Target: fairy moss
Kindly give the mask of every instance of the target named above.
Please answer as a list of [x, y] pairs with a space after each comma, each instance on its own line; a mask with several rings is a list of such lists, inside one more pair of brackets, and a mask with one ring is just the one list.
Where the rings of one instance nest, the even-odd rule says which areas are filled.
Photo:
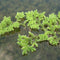
[[4, 16], [4, 17], [0, 24], [0, 35], [5, 34], [7, 32], [14, 31], [14, 28], [19, 28], [20, 24], [20, 23], [16, 21], [16, 22], [11, 21], [11, 18], [9, 17]]
[[[30, 11], [23, 13], [25, 12], [17, 12], [16, 17], [15, 15], [16, 21], [15, 22], [11, 21], [11, 18], [9, 17], [4, 16], [4, 17], [0, 24], [0, 35], [1, 35], [7, 32], [14, 31], [14, 28], [19, 28], [21, 25], [27, 28], [29, 27], [28, 37], [27, 35], [24, 35], [18, 34], [17, 44], [20, 46], [21, 46], [23, 56], [25, 54], [26, 54], [31, 51], [31, 52], [36, 51], [36, 47], [38, 47], [38, 43], [37, 45], [38, 42], [47, 41], [52, 45], [56, 45], [60, 43], [59, 42], [60, 38], [56, 35], [58, 34], [57, 31], [58, 30], [60, 29], [60, 12], [58, 12], [58, 15], [53, 14], [55, 13], [49, 14], [48, 18], [46, 15], [45, 17], [45, 12], [40, 13], [36, 10], [32, 11]], [[43, 34], [39, 34], [35, 35], [32, 31], [32, 29], [35, 29], [39, 31], [39, 30], [43, 30], [45, 32]]]

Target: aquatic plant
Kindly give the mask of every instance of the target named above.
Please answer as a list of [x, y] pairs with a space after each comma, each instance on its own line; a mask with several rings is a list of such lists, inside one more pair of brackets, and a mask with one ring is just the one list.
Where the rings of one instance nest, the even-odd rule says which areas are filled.
[[[23, 40], [23, 38], [19, 39], [19, 37], [18, 37], [18, 45], [20, 45], [23, 48], [24, 47], [26, 46], [23, 43], [21, 43], [22, 41], [27, 41], [28, 42], [29, 41], [29, 43], [27, 45], [29, 46], [33, 46], [33, 49], [34, 47], [38, 47], [38, 45], [37, 42], [43, 42], [43, 41], [48, 41], [51, 45], [56, 45], [59, 44], [59, 40], [60, 40], [60, 38], [57, 37], [57, 35], [56, 35], [57, 32], [56, 29], [60, 29], [60, 20], [59, 17], [55, 15], [53, 12], [52, 14], [49, 14], [49, 16], [47, 17], [44, 15], [45, 14], [45, 12], [42, 13], [38, 13], [37, 10], [34, 11], [29, 11], [25, 13], [26, 14], [26, 20], [24, 21], [24, 24], [27, 24], [27, 26], [29, 26], [31, 29], [38, 29], [39, 30], [39, 29], [42, 30], [43, 29], [44, 32], [43, 34], [34, 35], [32, 32], [29, 32], [29, 36], [28, 37], [29, 39]], [[27, 54], [27, 52], [30, 52], [31, 50], [29, 50], [29, 51], [25, 50], [25, 52], [24, 51], [22, 48], [23, 51], [22, 54]], [[20, 35], [20, 38], [21, 36], [25, 36], [27, 38], [27, 36], [26, 35]], [[58, 16], [60, 12], [58, 13]], [[19, 44], [20, 42], [21, 44]], [[24, 45], [24, 46], [22, 46], [22, 45]], [[28, 46], [27, 49], [28, 49]], [[30, 35], [32, 35], [30, 36]], [[36, 48], [35, 49], [36, 50]], [[21, 40], [22, 40], [22, 41]], [[25, 43], [26, 44], [26, 43]], [[22, 44], [22, 45], [21, 45]], [[25, 52], [26, 52], [26, 53]]]
[[[4, 17], [0, 24], [0, 35], [5, 34], [7, 32], [15, 31], [14, 30], [15, 28], [19, 28], [21, 26], [25, 26], [23, 27], [28, 28], [29, 26], [30, 30], [28, 31], [28, 35], [29, 36], [25, 35], [18, 34], [17, 44], [20, 46], [21, 46], [22, 51], [22, 55], [26, 54], [31, 51], [31, 52], [36, 51], [36, 47], [38, 47], [38, 43], [37, 45], [38, 42], [48, 41], [51, 45], [55, 45], [59, 44], [59, 42], [60, 38], [56, 35], [59, 34], [58, 32], [60, 28], [60, 12], [58, 12], [58, 15], [53, 14], [55, 13], [49, 14], [48, 18], [46, 15], [45, 17], [45, 12], [40, 13], [36, 10], [33, 11], [29, 11], [24, 13], [25, 12], [17, 12], [16, 17], [15, 15], [16, 21], [15, 22], [11, 21], [11, 18], [9, 17], [4, 16]], [[44, 32], [44, 33], [39, 34], [35, 35], [32, 31], [33, 29], [34, 31], [34, 29], [40, 32], [40, 30]]]
[[14, 31], [14, 28], [19, 28], [20, 24], [19, 22], [15, 22], [11, 21], [11, 18], [9, 17], [4, 16], [4, 17], [0, 24], [0, 35], [5, 34], [7, 32]]
[[35, 11], [31, 11], [25, 12], [26, 16], [26, 21], [24, 21], [24, 25], [25, 24], [27, 23], [27, 27], [28, 26], [32, 29], [39, 29], [40, 24], [41, 26], [41, 21], [43, 20], [45, 15], [44, 16], [45, 12], [41, 13], [38, 13], [36, 9]]
[[24, 12], [17, 12], [16, 17], [15, 15], [16, 21], [21, 21], [21, 18], [25, 17]]
[[60, 18], [60, 10], [58, 13], [58, 18]]
[[22, 51], [22, 55], [26, 54], [31, 51], [31, 52], [36, 51], [36, 48], [34, 46], [38, 47], [38, 45], [36, 41], [37, 41], [36, 38], [36, 37], [33, 33], [29, 32], [29, 36], [23, 35], [18, 34], [18, 38], [17, 41], [18, 39], [17, 44], [20, 45], [22, 48], [21, 47]]

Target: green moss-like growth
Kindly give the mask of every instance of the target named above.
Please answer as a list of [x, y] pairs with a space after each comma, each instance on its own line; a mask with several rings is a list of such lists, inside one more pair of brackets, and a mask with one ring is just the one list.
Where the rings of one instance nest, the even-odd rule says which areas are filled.
[[41, 21], [44, 19], [45, 15], [44, 16], [45, 12], [41, 13], [38, 13], [36, 9], [35, 11], [29, 11], [25, 13], [26, 15], [26, 21], [23, 23], [26, 24], [27, 22], [27, 26], [28, 26], [32, 29], [39, 29], [40, 24], [41, 26]]
[[18, 37], [18, 41], [17, 44], [21, 46], [23, 51], [22, 53], [23, 55], [26, 54], [31, 51], [32, 52], [37, 50], [33, 47], [35, 46], [38, 47], [37, 40], [36, 41], [37, 38], [33, 33], [29, 32], [29, 36], [28, 37], [25, 35], [20, 35], [19, 33]]
[[[27, 44], [28, 46], [33, 46], [33, 49], [34, 47], [38, 47], [38, 45], [37, 42], [41, 42], [41, 41], [49, 41], [50, 44], [52, 45], [56, 45], [59, 44], [59, 41], [60, 39], [57, 36], [56, 34], [57, 34], [57, 30], [60, 29], [60, 19], [59, 19], [59, 14], [60, 14], [60, 12], [58, 13], [58, 16], [55, 15], [54, 13], [51, 14], [47, 17], [44, 14], [45, 14], [45, 12], [42, 13], [38, 13], [37, 10], [34, 11], [29, 11], [25, 13], [26, 16], [25, 17], [26, 17], [26, 20], [24, 21], [24, 24], [27, 24], [27, 26], [29, 26], [30, 27], [30, 29], [37, 29], [38, 30], [40, 29], [40, 30], [43, 30], [44, 32], [43, 34], [38, 34], [38, 35], [36, 35], [31, 32], [29, 32], [29, 36], [28, 37], [29, 39], [23, 40], [23, 38], [20, 39], [18, 36], [18, 45], [20, 45], [23, 48], [24, 47], [26, 46], [24, 44]], [[25, 50], [25, 53], [24, 50], [22, 48], [23, 51], [22, 54], [27, 54], [27, 52], [30, 52], [31, 50], [28, 51], [28, 50]], [[22, 41], [26, 41], [26, 43], [23, 44], [23, 43], [21, 43]], [[20, 35], [21, 38], [23, 35]], [[26, 34], [25, 37], [27, 38]], [[26, 47], [28, 49], [28, 47]], [[31, 34], [31, 36], [30, 35]], [[28, 41], [30, 41], [28, 42]], [[22, 46], [22, 45], [24, 45]], [[36, 48], [35, 49], [36, 50]], [[21, 44], [20, 44], [21, 43]], [[27, 44], [28, 43], [28, 44]]]
[[[23, 13], [25, 12], [17, 12], [16, 17], [15, 15], [16, 21], [15, 22], [11, 21], [11, 19], [12, 18], [8, 17], [5, 16], [3, 20], [0, 24], [0, 35], [3, 34], [7, 32], [14, 31], [14, 28], [18, 28], [22, 25], [27, 28], [28, 27], [29, 27], [29, 31], [30, 29], [28, 36], [24, 35], [20, 35], [20, 33], [18, 36], [17, 43], [20, 47], [21, 46], [23, 56], [25, 54], [26, 54], [31, 51], [31, 52], [36, 51], [36, 47], [38, 47], [38, 46], [37, 42], [48, 41], [51, 45], [55, 45], [59, 44], [59, 41], [60, 39], [57, 35], [60, 28], [60, 12], [58, 12], [58, 15], [53, 14], [55, 13], [49, 14], [49, 16], [47, 17], [45, 16], [45, 12], [40, 13], [36, 10], [32, 11], [30, 11]], [[38, 31], [43, 31], [44, 33], [43, 34], [39, 34], [35, 35], [32, 31], [33, 29], [34, 31], [34, 29]]]
[[11, 21], [11, 18], [9, 17], [4, 16], [4, 17], [0, 24], [0, 35], [5, 34], [7, 32], [14, 31], [14, 28], [19, 28], [20, 24], [19, 22], [15, 22]]
[[15, 17], [17, 21], [21, 21], [21, 18], [25, 17], [24, 12], [17, 12], [16, 16]]

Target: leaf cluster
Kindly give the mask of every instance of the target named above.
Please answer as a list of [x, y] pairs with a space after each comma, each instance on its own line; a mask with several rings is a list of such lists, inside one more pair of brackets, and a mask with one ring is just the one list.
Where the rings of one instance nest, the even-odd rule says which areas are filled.
[[[29, 32], [28, 36], [24, 35], [22, 35], [18, 34], [17, 44], [20, 46], [21, 46], [23, 56], [25, 54], [26, 54], [31, 51], [31, 52], [36, 51], [36, 47], [38, 47], [38, 46], [37, 42], [46, 41], [46, 40], [52, 45], [57, 45], [59, 42], [60, 38], [57, 37], [58, 32], [57, 34], [57, 32], [60, 28], [60, 12], [58, 12], [58, 15], [56, 15], [53, 13], [49, 14], [49, 16], [47, 17], [45, 16], [45, 12], [40, 13], [36, 10], [32, 11], [30, 11], [23, 13], [25, 12], [17, 12], [16, 17], [15, 15], [16, 21], [15, 22], [11, 21], [10, 15], [9, 17], [4, 16], [3, 19], [0, 24], [0, 35], [6, 33], [7, 32], [14, 31], [14, 28], [18, 28], [22, 25], [23, 25], [27, 28], [28, 26], [29, 28], [35, 30], [33, 29], [37, 29], [39, 32], [39, 30], [43, 30], [44, 32], [45, 33], [36, 35], [30, 31]], [[21, 21], [24, 19], [24, 20], [22, 23]]]
[[[29, 36], [26, 36], [26, 35], [20, 35], [20, 34], [18, 34], [18, 39], [17, 39], [18, 41], [17, 42], [18, 45], [20, 45], [22, 48], [21, 48], [22, 49], [22, 54], [24, 55], [24, 54], [27, 54], [28, 52], [30, 52], [30, 51], [33, 52], [33, 51], [36, 51], [36, 48], [35, 47], [38, 47], [37, 40], [36, 40], [36, 36], [33, 33], [29, 32]], [[35, 46], [35, 47], [34, 46]]]
[[16, 21], [16, 22], [11, 21], [11, 18], [9, 17], [4, 16], [4, 17], [0, 24], [0, 35], [1, 35], [7, 32], [14, 31], [14, 28], [19, 28], [20, 24], [20, 23]]
[[38, 29], [39, 31], [39, 26], [41, 25], [41, 21], [42, 21], [45, 15], [44, 16], [45, 12], [41, 13], [37, 13], [39, 12], [36, 10], [32, 11], [29, 11], [25, 13], [26, 15], [26, 21], [24, 21], [24, 25], [25, 24], [27, 23], [27, 27], [28, 26], [32, 29]]
[[[39, 30], [39, 29], [42, 30], [43, 29], [44, 30], [44, 33], [43, 34], [39, 34], [36, 36], [36, 35], [34, 35], [32, 32], [29, 32], [29, 36], [26, 36], [26, 35], [20, 35], [18, 36], [18, 40], [17, 43], [18, 43], [18, 45], [20, 45], [22, 47], [22, 50], [23, 51], [22, 54], [24, 55], [24, 54], [26, 54], [31, 51], [31, 49], [34, 51], [36, 50], [36, 48], [34, 48], [34, 47], [38, 47], [38, 45], [37, 42], [46, 41], [47, 40], [51, 45], [57, 45], [58, 44], [60, 39], [58, 38], [56, 34], [57, 33], [56, 29], [60, 29], [60, 12], [58, 12], [58, 16], [53, 13], [52, 14], [49, 14], [49, 16], [47, 17], [45, 16], [45, 12], [42, 13], [38, 13], [37, 10], [34, 10], [34, 11], [28, 11], [28, 12], [25, 12], [25, 17], [26, 17], [26, 20], [24, 21], [24, 24], [27, 24], [27, 26], [29, 26], [31, 29], [38, 29]], [[33, 47], [30, 49], [30, 47]], [[34, 49], [34, 50], [33, 49]]]

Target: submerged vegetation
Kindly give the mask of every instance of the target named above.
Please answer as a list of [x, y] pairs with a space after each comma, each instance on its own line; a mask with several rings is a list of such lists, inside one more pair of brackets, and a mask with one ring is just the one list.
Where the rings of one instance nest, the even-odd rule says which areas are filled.
[[[5, 34], [7, 32], [15, 31], [13, 30], [16, 28], [20, 28], [18, 27], [23, 26], [27, 28], [29, 27], [28, 35], [29, 36], [25, 35], [18, 34], [17, 44], [20, 46], [21, 46], [23, 56], [25, 54], [26, 54], [31, 51], [31, 52], [36, 51], [36, 47], [38, 47], [38, 42], [47, 41], [52, 45], [56, 45], [60, 43], [59, 42], [60, 38], [56, 35], [59, 33], [60, 25], [60, 12], [58, 12], [58, 15], [56, 15], [53, 13], [48, 16], [49, 17], [45, 16], [45, 12], [40, 13], [36, 10], [33, 11], [29, 11], [24, 13], [25, 12], [17, 12], [16, 17], [15, 15], [16, 21], [15, 22], [11, 21], [11, 18], [9, 17], [4, 16], [4, 17], [0, 24], [0, 35]], [[40, 30], [44, 32], [44, 33], [39, 34], [35, 35], [32, 31], [32, 30], [36, 30], [40, 32]]]

